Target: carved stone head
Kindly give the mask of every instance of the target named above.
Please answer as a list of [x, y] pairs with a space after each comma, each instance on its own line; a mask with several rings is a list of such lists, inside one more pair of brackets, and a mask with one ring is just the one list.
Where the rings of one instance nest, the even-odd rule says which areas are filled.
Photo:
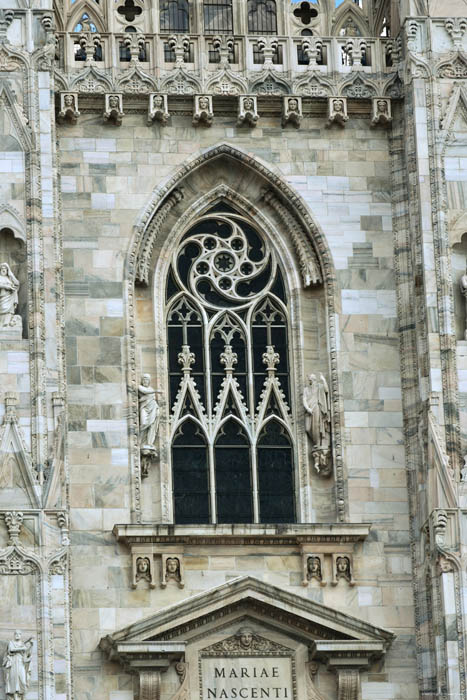
[[204, 96], [201, 96], [199, 99], [198, 103], [200, 111], [201, 110], [208, 110], [209, 108], [209, 101], [208, 97]]
[[308, 577], [310, 578], [312, 577], [321, 578], [321, 562], [319, 557], [315, 556], [308, 557], [307, 565], [307, 569]]
[[251, 97], [247, 97], [243, 99], [243, 107], [245, 111], [250, 111], [254, 109], [254, 102], [252, 98]]
[[153, 98], [153, 106], [155, 109], [159, 109], [163, 107], [163, 97], [160, 95], [154, 95]]
[[338, 113], [342, 113], [344, 110], [344, 105], [343, 100], [339, 99], [337, 99], [333, 101], [333, 111]]
[[336, 571], [337, 577], [341, 577], [350, 578], [351, 574], [350, 565], [350, 559], [345, 556], [340, 556], [336, 558]]
[[139, 557], [137, 560], [136, 564], [137, 572], [139, 575], [144, 576], [148, 574], [150, 569], [150, 563], [148, 558], [146, 557]]
[[67, 107], [74, 107], [74, 96], [71, 94], [66, 94], [64, 97], [64, 105]]
[[380, 100], [377, 100], [377, 109], [379, 113], [383, 114], [387, 114], [388, 112], [388, 108], [387, 101], [382, 99], [378, 99]]
[[254, 633], [252, 629], [248, 627], [244, 627], [239, 629], [236, 636], [239, 638], [240, 644], [244, 649], [249, 649], [253, 642], [254, 637]]
[[168, 557], [166, 561], [166, 566], [167, 578], [180, 578], [180, 562], [178, 558], [174, 557]]
[[298, 111], [298, 103], [297, 99], [293, 98], [288, 100], [288, 107], [289, 111], [294, 112]]
[[116, 95], [110, 95], [109, 98], [108, 103], [110, 108], [113, 109], [119, 109], [120, 105], [119, 97]]

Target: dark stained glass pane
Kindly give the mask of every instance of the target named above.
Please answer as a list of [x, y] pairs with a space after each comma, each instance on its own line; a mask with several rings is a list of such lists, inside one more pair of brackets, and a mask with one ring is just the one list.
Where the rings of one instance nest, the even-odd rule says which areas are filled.
[[175, 517], [175, 522], [181, 524], [210, 523], [208, 466], [207, 461], [207, 450], [204, 438], [198, 426], [192, 421], [185, 421], [180, 427], [174, 440], [172, 450], [173, 482]]
[[285, 429], [276, 421], [270, 421], [264, 428], [259, 440], [257, 449], [258, 461], [258, 476], [260, 523], [287, 523], [295, 522], [293, 464], [291, 444]]
[[215, 455], [217, 518], [219, 523], [244, 523], [253, 521], [250, 455], [248, 439], [242, 428], [236, 421], [230, 420], [223, 426], [216, 442]]

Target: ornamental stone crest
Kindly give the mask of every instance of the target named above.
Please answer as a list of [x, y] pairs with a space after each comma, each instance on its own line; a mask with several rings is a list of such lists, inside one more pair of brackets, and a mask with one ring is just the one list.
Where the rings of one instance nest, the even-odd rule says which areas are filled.
[[235, 656], [252, 655], [266, 655], [270, 654], [277, 655], [290, 655], [292, 650], [285, 646], [261, 636], [253, 631], [251, 627], [246, 626], [240, 628], [235, 634], [202, 650], [202, 656], [223, 656], [227, 654]]

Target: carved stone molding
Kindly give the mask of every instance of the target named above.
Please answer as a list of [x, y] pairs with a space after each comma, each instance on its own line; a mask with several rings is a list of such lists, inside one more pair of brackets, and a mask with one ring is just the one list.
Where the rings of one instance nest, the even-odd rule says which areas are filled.
[[160, 700], [161, 682], [161, 675], [159, 671], [139, 671], [139, 700]]
[[117, 540], [131, 546], [140, 544], [195, 545], [261, 546], [282, 546], [314, 544], [347, 544], [365, 540], [372, 525], [366, 524], [337, 523], [329, 526], [316, 524], [301, 524], [285, 526], [265, 525], [200, 525], [194, 526], [172, 525], [132, 524], [114, 525], [113, 533]]
[[19, 545], [19, 537], [21, 530], [23, 522], [24, 517], [22, 512], [9, 511], [4, 514], [5, 523], [8, 531], [9, 536], [8, 545]]
[[304, 287], [321, 284], [323, 282], [323, 278], [318, 257], [306, 242], [306, 235], [302, 228], [290, 211], [282, 204], [272, 190], [266, 190], [263, 195], [265, 202], [270, 205], [279, 216], [283, 224], [289, 231], [298, 259]]
[[137, 255], [136, 268], [136, 279], [141, 283], [147, 285], [149, 282], [149, 276], [152, 252], [157, 234], [161, 226], [174, 206], [183, 199], [183, 193], [181, 189], [174, 189], [167, 197], [159, 208], [152, 221], [145, 232]]

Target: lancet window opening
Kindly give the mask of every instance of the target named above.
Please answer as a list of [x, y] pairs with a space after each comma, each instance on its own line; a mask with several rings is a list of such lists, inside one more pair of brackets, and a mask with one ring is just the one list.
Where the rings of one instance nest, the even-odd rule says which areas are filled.
[[276, 251], [253, 224], [222, 202], [197, 220], [184, 235], [171, 260], [166, 286], [169, 403], [171, 411], [171, 453], [175, 523], [279, 523], [295, 521], [295, 472], [294, 425], [291, 408], [289, 302], [283, 275]]

